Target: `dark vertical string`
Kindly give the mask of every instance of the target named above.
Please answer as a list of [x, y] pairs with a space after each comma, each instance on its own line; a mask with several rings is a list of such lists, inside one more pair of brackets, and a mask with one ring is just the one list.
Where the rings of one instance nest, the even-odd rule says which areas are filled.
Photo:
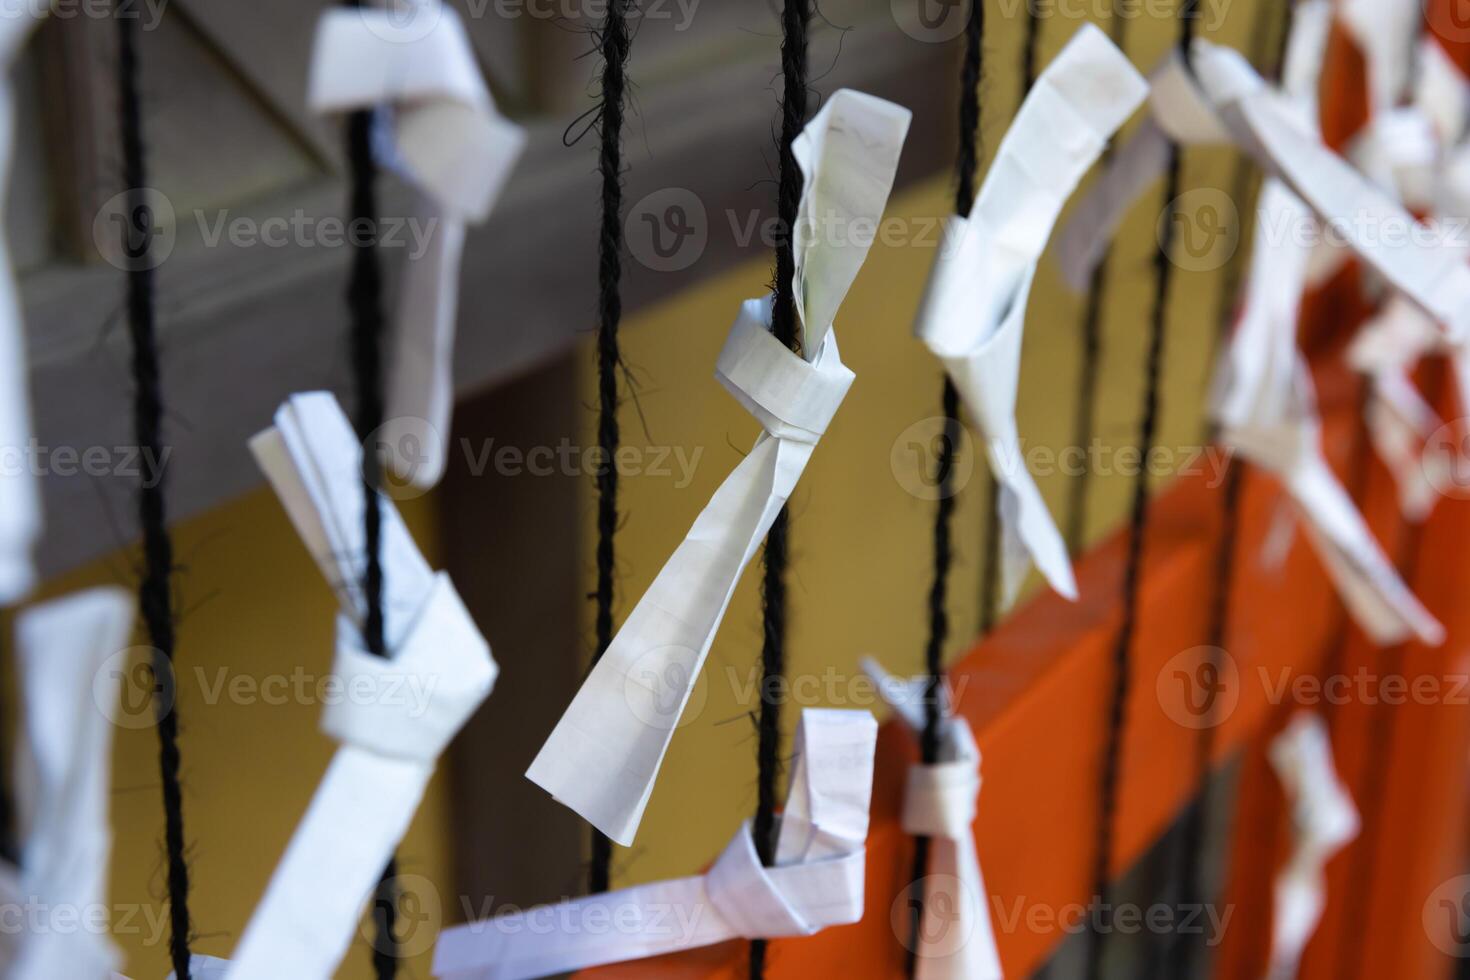
[[[129, 263], [127, 282], [127, 315], [132, 348], [131, 368], [134, 382], [133, 421], [136, 442], [146, 469], [138, 500], [145, 563], [139, 589], [140, 609], [153, 651], [153, 671], [158, 677], [172, 676], [176, 639], [171, 584], [173, 549], [167, 525], [164, 483], [163, 407], [155, 322], [153, 266], [149, 254], [156, 219], [148, 200], [142, 119], [138, 83], [139, 70], [135, 19], [117, 9], [115, 18], [118, 26], [118, 81], [123, 170], [127, 206], [123, 248]], [[189, 980], [191, 926], [188, 905], [189, 873], [185, 854], [177, 706], [157, 702], [160, 770], [164, 808], [170, 924], [169, 951], [175, 974], [182, 980]]]
[[[808, 109], [808, 34], [813, 0], [786, 0], [782, 13], [782, 62], [783, 84], [778, 200], [779, 239], [777, 244], [772, 321], [772, 335], [795, 352], [801, 352], [794, 293], [795, 257], [794, 248], [803, 178], [792, 148], [805, 123]], [[789, 521], [787, 508], [783, 506], [768, 532], [763, 553], [762, 607], [763, 624], [761, 700], [758, 724], [758, 805], [753, 827], [754, 843], [763, 865], [774, 864], [777, 783], [780, 772], [780, 683], [785, 671], [786, 592], [785, 573], [788, 562]], [[763, 977], [769, 944], [758, 938], [750, 946], [749, 974], [755, 980]]]
[[[1202, 871], [1205, 845], [1212, 802], [1211, 777], [1217, 721], [1214, 715], [1217, 687], [1210, 687], [1201, 726], [1196, 732], [1193, 763], [1196, 791], [1185, 820], [1175, 892], [1180, 909], [1190, 910], [1203, 904]], [[1229, 624], [1242, 489], [1246, 468], [1244, 460], [1229, 460], [1222, 496], [1221, 528], [1217, 548], [1207, 646], [1207, 659], [1202, 667], [1218, 678], [1221, 667], [1219, 652], [1224, 650]], [[1247, 250], [1238, 247], [1224, 268], [1216, 313], [1216, 352], [1223, 351], [1234, 315]], [[1199, 945], [1178, 931], [1164, 938], [1168, 948], [1168, 976], [1188, 976]], [[1237, 154], [1231, 181], [1231, 201], [1247, 201], [1253, 165], [1245, 154]], [[1275, 81], [1281, 78], [1285, 47], [1291, 32], [1294, 4], [1285, 0], [1276, 59], [1268, 69]], [[1258, 16], [1251, 30], [1251, 59], [1259, 64], [1265, 56], [1271, 18]]]
[[[1121, 770], [1122, 738], [1126, 723], [1126, 704], [1131, 685], [1133, 639], [1136, 631], [1144, 549], [1148, 520], [1148, 467], [1144, 464], [1134, 482], [1122, 598], [1123, 615], [1114, 650], [1114, 673], [1100, 791], [1100, 811], [1095, 846], [1094, 895], [1102, 901], [1088, 935], [1087, 978], [1094, 980], [1099, 977], [1111, 923], [1109, 913], [1111, 889], [1110, 868], [1114, 839], [1118, 784]], [[1151, 455], [1158, 424], [1164, 344], [1168, 318], [1167, 305], [1173, 269], [1172, 256], [1174, 222], [1166, 219], [1161, 225], [1159, 247], [1154, 260], [1155, 283], [1139, 433], [1139, 458], [1146, 462]], [[1169, 210], [1179, 195], [1182, 176], [1182, 152], [1178, 144], [1171, 144], [1164, 186], [1164, 207]], [[1188, 65], [1195, 25], [1197, 0], [1181, 0], [1179, 8], [1179, 49]]]
[[1036, 80], [1039, 51], [1040, 29], [1041, 22], [1038, 8], [1042, 0], [1026, 0], [1027, 22], [1022, 58], [1021, 89], [1023, 96], [1029, 92]]
[[[374, 439], [384, 420], [384, 397], [382, 341], [384, 324], [382, 276], [377, 251], [378, 213], [376, 191], [377, 170], [372, 150], [374, 110], [362, 109], [349, 113], [346, 129], [346, 151], [349, 174], [349, 224], [352, 253], [347, 298], [351, 322], [350, 341], [356, 401], [356, 427], [362, 446], [364, 504], [363, 515], [365, 559], [362, 585], [366, 608], [363, 637], [368, 650], [376, 656], [389, 657], [384, 630], [384, 578], [381, 557], [381, 498], [379, 492], [381, 461]], [[372, 959], [375, 975], [382, 980], [396, 977], [400, 953], [395, 927], [398, 895], [396, 858], [390, 857], [376, 886], [372, 914], [375, 930]], [[360, 0], [348, 0], [348, 6], [361, 6]]]
[[[953, 564], [952, 527], [955, 508], [954, 466], [960, 437], [960, 403], [958, 391], [946, 373], [942, 386], [941, 407], [944, 425], [936, 466], [937, 501], [933, 534], [933, 568], [929, 602], [929, 635], [925, 651], [926, 687], [924, 697], [924, 726], [920, 736], [921, 759], [926, 766], [938, 763], [942, 723], [941, 698], [944, 647], [950, 627], [947, 611], [948, 583]], [[965, 28], [958, 113], [958, 143], [955, 166], [956, 178], [955, 212], [966, 217], [973, 204], [978, 166], [978, 143], [981, 106], [979, 95], [985, 0], [971, 0]], [[926, 876], [932, 840], [926, 836], [915, 837], [909, 902], [910, 928], [907, 947], [907, 973], [911, 978], [916, 972], [923, 912], [923, 880]]]
[[[603, 63], [599, 166], [601, 182], [601, 215], [599, 237], [599, 324], [597, 336], [599, 468], [595, 477], [598, 497], [597, 520], [596, 648], [593, 662], [599, 661], [612, 642], [618, 475], [614, 462], [620, 439], [617, 413], [619, 401], [617, 373], [621, 365], [618, 332], [621, 317], [622, 189], [622, 164], [621, 143], [624, 113], [625, 71], [631, 43], [627, 20], [628, 0], [611, 0], [599, 39]], [[595, 894], [609, 890], [613, 842], [594, 827], [591, 831], [591, 863], [588, 889]]]
[[[19, 867], [21, 860], [20, 848], [17, 837], [14, 800], [8, 779], [0, 778], [0, 859], [8, 863], [13, 867]], [[8, 750], [9, 745], [0, 745], [0, 759], [10, 759], [14, 757]], [[21, 698], [17, 697], [14, 702], [19, 705]], [[3, 691], [0, 691], [0, 701], [3, 701]], [[4, 726], [0, 724], [0, 731], [4, 731]], [[9, 679], [6, 675], [0, 674], [5, 679]]]
[[[1101, 338], [1102, 319], [1106, 304], [1113, 245], [1110, 239], [1092, 272], [1084, 311], [1081, 359], [1073, 443], [1083, 452], [1083, 461], [1072, 483], [1068, 506], [1066, 538], [1070, 555], [1075, 560], [1085, 548], [1086, 514], [1090, 476], [1088, 452], [1093, 438], [1096, 391], [1102, 347]], [[1109, 25], [1111, 40], [1120, 51], [1126, 51], [1127, 20], [1131, 14], [1128, 0], [1114, 0]], [[1103, 151], [1100, 172], [1107, 172], [1115, 154], [1115, 142], [1111, 139]]]

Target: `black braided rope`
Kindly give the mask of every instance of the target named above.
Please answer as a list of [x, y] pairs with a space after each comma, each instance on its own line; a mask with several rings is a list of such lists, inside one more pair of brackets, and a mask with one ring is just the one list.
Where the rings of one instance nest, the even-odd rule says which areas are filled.
[[[618, 334], [622, 311], [621, 288], [623, 235], [622, 218], [622, 138], [627, 62], [632, 42], [626, 16], [634, 0], [611, 0], [598, 42], [603, 61], [599, 162], [601, 201], [598, 253], [599, 319], [597, 338], [599, 468], [597, 472], [596, 645], [593, 662], [599, 661], [612, 642], [618, 481], [615, 459], [620, 440], [618, 417], [619, 394], [617, 376], [621, 363]], [[592, 827], [589, 892], [606, 892], [610, 887], [613, 844], [608, 837]]]
[[[1132, 646], [1137, 626], [1139, 596], [1149, 512], [1148, 466], [1142, 466], [1134, 482], [1122, 594], [1123, 618], [1114, 646], [1113, 674], [1100, 793], [1099, 821], [1096, 835], [1093, 892], [1100, 902], [1087, 943], [1087, 978], [1093, 980], [1099, 978], [1110, 929], [1111, 888], [1110, 871], [1115, 832], [1118, 784], [1120, 780], [1122, 738], [1126, 725], [1126, 708], [1132, 680]], [[1159, 247], [1154, 258], [1155, 288], [1152, 303], [1150, 334], [1145, 364], [1144, 396], [1138, 438], [1139, 458], [1146, 461], [1151, 455], [1159, 421], [1162, 367], [1168, 314], [1167, 305], [1173, 270], [1172, 253], [1174, 222], [1168, 219], [1161, 224]], [[1182, 184], [1182, 152], [1176, 143], [1170, 149], [1164, 188], [1165, 208], [1172, 208]], [[1179, 46], [1187, 64], [1194, 33], [1198, 0], [1181, 0], [1179, 8]]]
[[[154, 271], [149, 255], [155, 220], [148, 200], [135, 19], [119, 10], [115, 19], [118, 26], [118, 80], [123, 169], [127, 212], [123, 247], [128, 260], [127, 313], [132, 349], [131, 369], [134, 381], [133, 426], [145, 471], [138, 500], [145, 566], [139, 589], [140, 609], [153, 651], [153, 669], [156, 677], [172, 676], [176, 647], [175, 618], [172, 596], [173, 546], [167, 526], [164, 478], [163, 407], [155, 318]], [[160, 773], [164, 806], [170, 924], [169, 951], [175, 974], [182, 980], [190, 978], [191, 921], [188, 905], [189, 880], [183, 820], [177, 705], [157, 701]]]

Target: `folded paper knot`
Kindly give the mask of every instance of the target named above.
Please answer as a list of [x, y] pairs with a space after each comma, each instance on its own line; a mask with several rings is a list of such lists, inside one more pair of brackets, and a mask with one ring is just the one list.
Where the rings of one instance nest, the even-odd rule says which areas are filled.
[[[909, 768], [902, 814], [902, 826], [906, 833], [918, 836], [954, 838], [970, 834], [976, 815], [981, 780], [978, 770], [979, 757], [977, 752], [968, 757], [929, 765], [917, 764]], [[968, 724], [951, 722], [945, 726], [948, 731], [969, 733]], [[973, 746], [973, 736], [967, 740]]]
[[497, 671], [489, 649], [446, 574], [439, 572], [425, 604], [398, 650], [390, 657], [375, 656], [364, 648], [359, 630], [349, 617], [338, 615], [334, 672], [343, 684], [342, 698], [326, 704], [321, 723], [323, 731], [338, 741], [364, 748], [383, 756], [432, 763], [491, 691]]
[[769, 869], [763, 867], [754, 847], [750, 824], [747, 820], [705, 877], [710, 901], [736, 933], [746, 938], [770, 938], [813, 935], [821, 926], [805, 919], [786, 898]]
[[769, 329], [771, 298], [745, 301], [717, 361], [716, 377], [758, 420], [768, 433], [782, 439], [815, 444], [826, 431], [855, 377], [840, 361], [835, 334], [828, 332], [813, 362], [809, 362], [778, 341]]
[[484, 221], [525, 139], [518, 128], [497, 114], [478, 67], [475, 54], [458, 14], [437, 0], [393, 9], [339, 9], [326, 12], [319, 23], [308, 86], [308, 103], [317, 113], [329, 113], [389, 105], [393, 112], [380, 118], [390, 124], [391, 139], [374, 147], [384, 164], [396, 170], [447, 209], [469, 221]]

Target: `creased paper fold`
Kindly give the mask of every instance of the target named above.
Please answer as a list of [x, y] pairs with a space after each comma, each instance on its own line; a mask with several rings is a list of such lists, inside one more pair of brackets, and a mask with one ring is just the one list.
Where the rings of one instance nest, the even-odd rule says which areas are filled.
[[1358, 813], [1349, 794], [1336, 774], [1329, 731], [1320, 715], [1300, 711], [1270, 745], [1269, 758], [1283, 786], [1290, 810], [1292, 844], [1289, 858], [1277, 874], [1273, 891], [1273, 922], [1269, 980], [1288, 980], [1296, 975], [1302, 953], [1316, 929], [1325, 906], [1327, 883], [1324, 866], [1333, 856], [1357, 836], [1360, 826]]
[[[913, 763], [908, 772], [902, 814], [902, 826], [908, 834], [932, 838], [923, 907], [926, 922], [919, 930], [920, 945], [916, 952], [915, 980], [999, 980], [1003, 978], [990, 911], [990, 899], [983, 877], [973, 831], [981, 783], [981, 756], [968, 720], [955, 715], [944, 699], [939, 761], [932, 765]], [[888, 674], [876, 661], [866, 657], [861, 665], [887, 703], [912, 731], [921, 733], [925, 726], [924, 701], [928, 680], [923, 677], [900, 681]]]
[[108, 874], [112, 839], [109, 812], [112, 736], [125, 664], [114, 666], [111, 661], [126, 648], [133, 621], [133, 599], [121, 588], [100, 588], [70, 595], [23, 611], [16, 620], [16, 662], [24, 715], [16, 756], [15, 781], [21, 854], [20, 868], [0, 864], [0, 903], [20, 914], [0, 936], [0, 971], [11, 980], [107, 980], [121, 960], [107, 932], [94, 930], [93, 921], [109, 907]]
[[415, 190], [413, 242], [423, 236], [423, 252], [409, 251], [398, 301], [387, 391], [386, 419], [375, 445], [397, 476], [425, 490], [438, 482], [445, 468], [453, 390], [452, 360], [461, 257], [467, 224], [485, 221], [525, 144], [525, 131], [498, 114], [459, 16], [438, 0], [388, 0], [379, 7], [328, 10], [319, 23], [312, 60], [308, 104], [318, 114], [337, 114], [359, 109], [377, 110], [375, 152], [381, 163], [401, 175]]
[[340, 745], [224, 972], [230, 980], [330, 977], [345, 954], [367, 899], [415, 812], [440, 752], [489, 694], [498, 671], [488, 649], [445, 573], [433, 573], [417, 550], [392, 503], [381, 500], [388, 658], [367, 652], [359, 631], [365, 612], [359, 583], [365, 554], [362, 524], [364, 494], [359, 443], [334, 397], [320, 392], [293, 396], [277, 411], [275, 426], [252, 439], [251, 447], [297, 530], [340, 599], [334, 672], [350, 695], [325, 706], [321, 728]]
[[1015, 416], [1026, 309], [1036, 268], [1063, 204], [1111, 137], [1146, 96], [1146, 85], [1127, 59], [1096, 26], [1084, 25], [1039, 78], [1005, 137], [968, 217], [950, 217], [943, 247], [936, 260], [916, 323], [916, 334], [943, 363], [981, 434], [990, 466], [1000, 488], [1003, 605], [1011, 605], [1033, 561], [1055, 590], [1071, 600], [1078, 594], [1066, 546], [1027, 467]]
[[770, 334], [770, 299], [745, 302], [717, 362], [717, 377], [764, 428], [752, 449], [719, 488], [621, 628], [527, 771], [527, 776], [617, 842], [628, 846], [636, 833], [667, 747], [688, 701], [739, 578], [790, 494], [854, 378], [840, 359], [832, 321], [867, 252], [872, 236], [854, 233], [881, 220], [910, 118], [908, 110], [854, 91], [835, 92], [793, 145], [805, 179], [795, 246], [797, 292], [805, 358], [792, 353]]
[[523, 980], [703, 946], [738, 938], [772, 938], [810, 935], [826, 927], [857, 922], [863, 914], [866, 842], [877, 726], [868, 712], [825, 709], [803, 710], [795, 738], [795, 761], [785, 810], [780, 819], [775, 866], [762, 868], [747, 821], [706, 874], [643, 885], [446, 929], [436, 947], [433, 973], [442, 980]]

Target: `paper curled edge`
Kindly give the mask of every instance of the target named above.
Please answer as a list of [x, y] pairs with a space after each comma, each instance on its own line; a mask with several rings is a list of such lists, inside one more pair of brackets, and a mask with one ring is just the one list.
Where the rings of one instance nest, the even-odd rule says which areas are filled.
[[[802, 712], [795, 737], [795, 760], [785, 811], [781, 814], [775, 865], [762, 868], [747, 820], [706, 874], [654, 883], [575, 899], [444, 930], [436, 948], [432, 974], [442, 980], [522, 980], [699, 947], [729, 940], [813, 935], [824, 928], [857, 922], [863, 914], [867, 831], [877, 724], [867, 711], [807, 709]], [[634, 926], [594, 928], [593, 922]]]

